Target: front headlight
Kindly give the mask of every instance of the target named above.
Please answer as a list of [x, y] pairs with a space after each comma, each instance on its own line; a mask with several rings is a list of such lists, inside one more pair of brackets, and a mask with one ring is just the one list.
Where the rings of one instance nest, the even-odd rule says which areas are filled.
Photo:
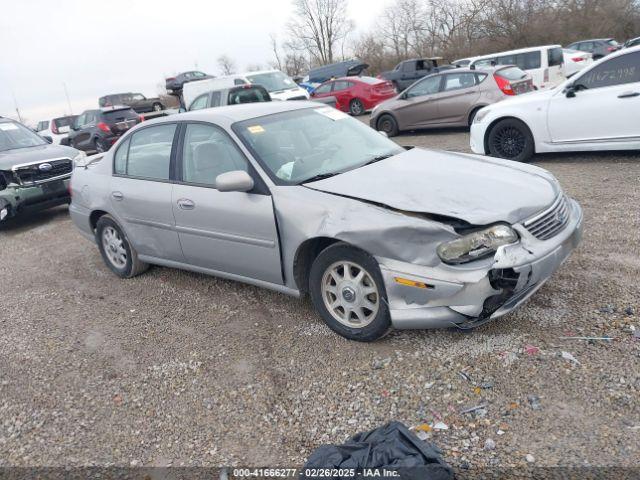
[[83, 151], [79, 151], [79, 152], [73, 159], [73, 163], [75, 167], [84, 167], [85, 165], [85, 160], [87, 156], [85, 152]]
[[464, 263], [485, 257], [496, 251], [498, 247], [516, 242], [519, 239], [516, 233], [511, 227], [504, 225], [497, 225], [486, 229], [472, 233], [452, 241], [444, 243], [438, 246], [437, 251], [438, 255], [444, 263], [455, 264]]
[[474, 119], [473, 123], [480, 123], [487, 115], [490, 111], [490, 109], [485, 107], [485, 108], [480, 109], [475, 116]]

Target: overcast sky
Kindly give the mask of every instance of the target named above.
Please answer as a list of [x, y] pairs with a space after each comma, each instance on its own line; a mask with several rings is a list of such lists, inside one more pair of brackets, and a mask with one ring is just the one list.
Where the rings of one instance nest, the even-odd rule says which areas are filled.
[[[106, 0], [1, 0], [0, 31], [0, 115], [16, 117], [14, 96], [23, 117], [31, 124], [48, 117], [68, 114], [68, 108], [63, 83], [67, 85], [73, 113], [96, 107], [98, 97], [110, 93], [138, 91], [148, 96], [156, 96], [165, 77], [178, 72], [197, 68], [208, 73], [219, 74], [216, 59], [222, 54], [230, 55], [240, 71], [252, 64], [266, 64], [273, 59], [269, 39], [271, 33], [284, 37], [284, 26], [291, 14], [291, 0]], [[372, 25], [388, 0], [349, 0], [350, 15], [357, 25], [354, 35]]]

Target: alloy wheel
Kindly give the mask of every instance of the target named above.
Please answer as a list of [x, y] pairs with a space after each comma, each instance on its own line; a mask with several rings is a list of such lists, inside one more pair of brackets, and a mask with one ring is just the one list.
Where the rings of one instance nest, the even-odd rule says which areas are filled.
[[115, 268], [122, 269], [126, 266], [127, 260], [127, 252], [122, 238], [119, 232], [114, 227], [108, 226], [103, 229], [102, 236], [102, 244], [107, 257]]
[[524, 151], [526, 142], [526, 137], [519, 129], [512, 127], [506, 127], [499, 130], [492, 140], [492, 147], [502, 158], [514, 158], [519, 156]]
[[371, 274], [358, 264], [348, 261], [340, 261], [329, 266], [323, 275], [321, 289], [325, 307], [335, 320], [350, 328], [363, 328], [370, 324], [375, 318], [378, 312], [380, 304], [380, 296], [378, 288]]

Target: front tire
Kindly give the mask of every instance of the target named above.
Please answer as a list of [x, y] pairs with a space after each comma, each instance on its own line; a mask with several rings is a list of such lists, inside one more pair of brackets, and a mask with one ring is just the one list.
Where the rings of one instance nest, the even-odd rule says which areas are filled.
[[393, 116], [389, 114], [382, 114], [376, 123], [377, 130], [385, 132], [390, 138], [399, 134], [399, 130], [397, 122]]
[[533, 137], [528, 127], [520, 120], [508, 118], [500, 121], [491, 128], [488, 138], [488, 149], [491, 156], [522, 162], [530, 160], [534, 153], [534, 142]]
[[313, 303], [327, 325], [334, 331], [347, 339], [365, 342], [375, 341], [388, 333], [391, 329], [391, 324], [384, 282], [377, 261], [367, 253], [344, 243], [337, 243], [322, 251], [312, 265], [309, 280], [309, 287]]
[[103, 215], [98, 221], [96, 227], [96, 241], [105, 264], [120, 278], [132, 278], [142, 273], [148, 269], [149, 265], [139, 260], [137, 253], [120, 227], [110, 215]]
[[164, 108], [162, 104], [157, 102], [152, 105], [152, 110], [155, 112], [159, 112], [163, 110]]
[[350, 101], [349, 108], [349, 113], [353, 116], [359, 116], [365, 113], [365, 109], [364, 105], [360, 99], [355, 98]]

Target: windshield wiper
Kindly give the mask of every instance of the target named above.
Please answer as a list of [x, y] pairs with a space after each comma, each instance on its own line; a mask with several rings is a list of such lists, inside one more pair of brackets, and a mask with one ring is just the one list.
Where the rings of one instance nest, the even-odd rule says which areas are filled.
[[343, 172], [327, 172], [325, 173], [321, 173], [301, 181], [297, 184], [301, 184], [322, 180], [339, 174]]
[[374, 157], [363, 164], [362, 166], [370, 165], [371, 164], [387, 159], [396, 155], [396, 153], [388, 153], [390, 154], [379, 155]]

